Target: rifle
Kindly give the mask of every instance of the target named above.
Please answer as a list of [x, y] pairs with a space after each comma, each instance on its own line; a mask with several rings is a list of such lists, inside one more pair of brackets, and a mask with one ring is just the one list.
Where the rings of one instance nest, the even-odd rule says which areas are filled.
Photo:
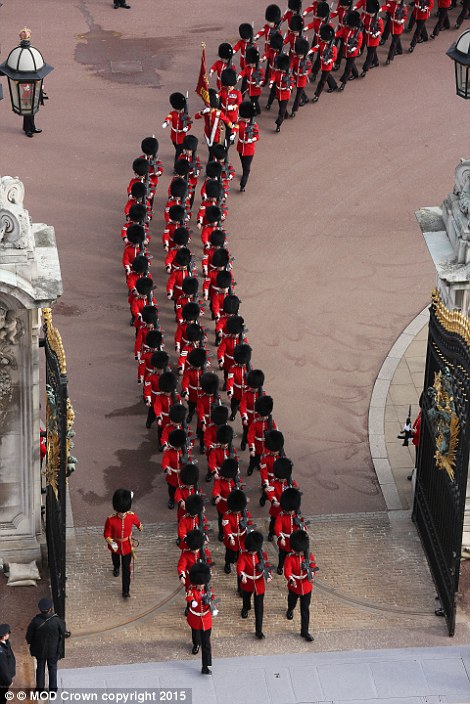
[[188, 99], [188, 91], [186, 91], [186, 99], [184, 108], [183, 113], [180, 119], [182, 124], [183, 129], [187, 127], [189, 127], [190, 117], [188, 111], [187, 101]]
[[218, 615], [219, 612], [216, 604], [219, 603], [219, 599], [215, 599], [209, 582], [205, 587], [202, 598], [202, 603], [210, 608], [211, 613], [214, 617]]
[[399, 5], [397, 7], [396, 5], [395, 14], [395, 19], [400, 22], [403, 20], [405, 12], [405, 0], [401, 0]]
[[248, 522], [247, 510], [246, 508], [242, 510], [242, 518], [241, 518], [239, 523], [240, 527], [248, 533], [253, 531], [256, 527], [256, 524], [252, 523], [250, 526]]
[[357, 48], [358, 45], [359, 35], [362, 30], [363, 26], [362, 22], [361, 22], [355, 31], [353, 36], [352, 36], [350, 40], [347, 41], [347, 48], [348, 52]]
[[256, 552], [257, 553], [259, 561], [256, 568], [259, 573], [262, 573], [266, 581], [272, 576], [271, 574], [270, 567], [269, 563], [264, 560], [263, 553], [261, 549]]
[[301, 560], [301, 569], [305, 570], [307, 573], [308, 580], [311, 581], [313, 580], [314, 573], [318, 571], [320, 569], [317, 567], [311, 568], [310, 563], [309, 555], [306, 555], [304, 551], [303, 556], [303, 560]]
[[293, 519], [293, 524], [299, 527], [299, 529], [303, 529], [303, 527], [309, 525], [310, 521], [309, 520], [305, 520], [302, 516], [300, 509], [296, 513]]
[[403, 440], [402, 446], [409, 446], [409, 441], [413, 435], [411, 419], [411, 405], [409, 405], [408, 413], [402, 433], [396, 437]]

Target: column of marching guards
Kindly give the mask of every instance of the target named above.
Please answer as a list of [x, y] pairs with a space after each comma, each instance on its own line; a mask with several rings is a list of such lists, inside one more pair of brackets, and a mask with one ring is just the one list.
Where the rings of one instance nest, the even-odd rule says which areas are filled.
[[[144, 401], [148, 407], [146, 427], [157, 425], [157, 444], [168, 489], [168, 509], [177, 508], [179, 558], [176, 570], [186, 589], [186, 615], [193, 634], [193, 654], [202, 647], [204, 673], [209, 669], [211, 616], [217, 609], [209, 583], [213, 564], [207, 544], [207, 525], [201, 481], [212, 483], [212, 500], [218, 516], [218, 538], [225, 546], [224, 572], [229, 575], [236, 564], [238, 591], [243, 600], [241, 617], [247, 619], [253, 593], [256, 637], [262, 639], [264, 585], [273, 578], [263, 547], [263, 535], [256, 530], [250, 515], [231, 424], [240, 412], [243, 430], [240, 450], [249, 449], [248, 477], [260, 472], [260, 506], [270, 503], [268, 541], [277, 540], [279, 551], [278, 574], [286, 577], [289, 586], [287, 618], [291, 621], [298, 598], [301, 602], [301, 635], [309, 641], [309, 606], [315, 562], [310, 551], [306, 527], [300, 511], [301, 494], [292, 475], [292, 463], [284, 453], [284, 438], [272, 417], [273, 399], [264, 391], [264, 373], [251, 365], [252, 350], [245, 334], [244, 318], [239, 314], [240, 301], [234, 292], [235, 285], [225, 223], [229, 183], [234, 173], [223, 145], [214, 146], [201, 190], [202, 201], [196, 219], [203, 247], [202, 269], [203, 283], [201, 292], [195, 259], [190, 249], [191, 233], [189, 226], [201, 164], [196, 153], [198, 138], [185, 134], [183, 147], [175, 162], [175, 174], [169, 186], [164, 216], [166, 223], [162, 238], [165, 253], [166, 291], [174, 306], [176, 328], [174, 342], [177, 359], [176, 372], [172, 369], [169, 355], [164, 348], [150, 263], [151, 219], [156, 188], [163, 169], [157, 156], [158, 142], [154, 137], [142, 140], [143, 155], [133, 161], [134, 176], [129, 183], [125, 210], [126, 220], [121, 233], [124, 243], [123, 263], [129, 296], [131, 324], [135, 329], [134, 355], [137, 363], [137, 382], [143, 386]], [[212, 353], [207, 349], [209, 332], [199, 323], [202, 314], [212, 319], [218, 367], [223, 371], [223, 386], [221, 390], [219, 375], [209, 369]], [[200, 479], [200, 466], [193, 457], [195, 443], [207, 460], [207, 473]], [[221, 391], [226, 392], [230, 407], [222, 402]], [[196, 416], [195, 434], [190, 428]]]

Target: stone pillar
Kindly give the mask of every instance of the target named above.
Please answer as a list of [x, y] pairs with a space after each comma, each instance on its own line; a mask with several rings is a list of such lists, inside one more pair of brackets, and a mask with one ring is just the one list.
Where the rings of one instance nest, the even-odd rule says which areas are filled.
[[39, 444], [40, 422], [40, 398], [45, 395], [39, 389], [39, 354], [40, 308], [51, 306], [63, 291], [54, 227], [33, 223], [23, 205], [24, 187], [19, 178], [0, 177], [0, 556], [6, 562], [26, 562], [41, 557], [40, 545], [42, 541]]
[[[454, 188], [452, 193], [445, 199], [440, 207], [428, 207], [420, 209], [416, 214], [422, 232], [437, 272], [437, 285], [442, 301], [449, 311], [457, 310], [470, 320], [470, 160], [461, 160], [455, 171]], [[463, 534], [462, 557], [469, 558], [469, 553], [465, 548], [470, 547], [470, 471], [467, 483], [466, 501]]]

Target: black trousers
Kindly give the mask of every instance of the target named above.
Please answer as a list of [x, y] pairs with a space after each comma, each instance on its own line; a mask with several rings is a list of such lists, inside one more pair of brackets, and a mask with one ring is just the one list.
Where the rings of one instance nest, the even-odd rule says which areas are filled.
[[306, 635], [309, 631], [309, 610], [311, 598], [311, 592], [303, 595], [299, 595], [289, 590], [288, 595], [288, 609], [292, 612], [295, 608], [298, 600], [300, 599], [301, 627], [301, 634], [302, 636]]
[[302, 99], [308, 99], [304, 88], [297, 88], [297, 89], [292, 110], [293, 113], [297, 112], [299, 106]]
[[239, 409], [240, 401], [233, 396], [232, 397], [230, 401], [231, 405], [231, 420], [234, 420], [236, 416]]
[[318, 73], [319, 72], [321, 67], [320, 54], [318, 51], [315, 60], [313, 64], [312, 71], [310, 77], [310, 82], [314, 82]]
[[121, 572], [122, 576], [122, 593], [129, 593], [130, 583], [130, 566], [132, 557], [132, 553], [125, 555], [120, 555], [113, 552], [111, 553], [113, 565], [114, 569], [119, 569], [122, 561], [122, 568]]
[[[256, 633], [262, 632], [263, 619], [264, 607], [264, 594], [257, 594], [253, 593], [253, 597], [255, 614], [255, 627]], [[243, 609], [247, 611], [251, 610], [251, 599], [252, 593], [242, 589], [242, 599]]]
[[403, 52], [401, 41], [401, 34], [392, 35], [392, 39], [387, 59], [389, 61], [393, 61], [395, 54], [401, 55]]
[[26, 133], [33, 133], [35, 129], [35, 120], [34, 115], [24, 115], [23, 120], [23, 131]]
[[335, 70], [339, 70], [340, 67], [342, 62], [343, 56], [343, 51], [344, 41], [341, 37], [337, 45], [338, 52], [337, 50], [337, 58], [336, 62], [334, 66]]
[[188, 400], [187, 402], [188, 410], [187, 423], [190, 423], [195, 413], [197, 404]]
[[470, 0], [463, 0], [463, 4], [462, 9], [459, 15], [456, 20], [456, 24], [458, 28], [467, 17], [470, 7]]
[[387, 40], [390, 34], [391, 28], [391, 17], [389, 13], [386, 13], [386, 15], [384, 21], [384, 30], [381, 37], [380, 41], [380, 45], [384, 45]]
[[278, 116], [275, 122], [278, 126], [281, 126], [285, 118], [287, 110], [288, 100], [278, 100], [279, 109], [278, 110]]
[[211, 629], [205, 630], [197, 630], [192, 627], [192, 639], [193, 645], [198, 645], [201, 647], [202, 655], [202, 667], [208, 667], [212, 665], [211, 648], [210, 635], [211, 637]]
[[274, 536], [274, 530], [275, 520], [276, 520], [275, 516], [271, 516], [270, 519], [268, 531], [268, 535], [270, 536]]
[[278, 570], [283, 569], [286, 557], [289, 553], [283, 549], [279, 548], [278, 566]]
[[260, 115], [261, 113], [261, 109], [259, 103], [259, 96], [251, 96], [250, 99], [255, 111], [255, 115]]
[[169, 498], [170, 500], [174, 502], [175, 498], [176, 489], [177, 487], [167, 483], [167, 487]]
[[357, 68], [355, 64], [355, 57], [351, 57], [346, 59], [346, 64], [344, 72], [340, 79], [341, 83], [346, 83], [351, 75], [357, 78], [359, 74]]
[[261, 455], [255, 454], [254, 456], [250, 456], [249, 461], [249, 465], [248, 469], [252, 471], [256, 468], [260, 469], [259, 468]]
[[331, 71], [322, 71], [321, 74], [320, 79], [317, 85], [315, 92], [315, 96], [320, 97], [326, 83], [328, 83], [328, 87], [331, 88], [337, 89], [337, 84], [335, 78], [331, 75]]
[[49, 691], [57, 691], [57, 670], [58, 656], [41, 659], [37, 659], [36, 664], [36, 689], [43, 691], [45, 688], [45, 668], [47, 664], [49, 678], [48, 687]]
[[276, 86], [277, 85], [273, 84], [270, 89], [269, 95], [268, 98], [267, 105], [271, 106], [274, 101], [276, 94]]
[[179, 144], [173, 143], [175, 150], [175, 154], [174, 165], [176, 169], [176, 163], [178, 160], [183, 150], [183, 144]]
[[239, 551], [233, 550], [229, 548], [226, 548], [225, 555], [225, 565], [235, 564], [237, 560], [239, 555]]
[[242, 167], [242, 175], [240, 185], [241, 187], [245, 187], [247, 183], [251, 169], [251, 165], [253, 160], [253, 155], [247, 156], [242, 156], [240, 153], [239, 155]]
[[416, 28], [411, 41], [411, 47], [413, 47], [417, 44], [420, 39], [427, 41], [428, 39], [428, 35], [427, 30], [425, 24], [426, 20], [416, 20]]
[[438, 20], [434, 28], [433, 33], [434, 36], [438, 36], [441, 30], [450, 28], [450, 23], [448, 15], [448, 8], [438, 8]]
[[371, 66], [375, 66], [378, 65], [377, 47], [368, 47], [367, 50], [366, 59], [362, 71], [367, 72]]

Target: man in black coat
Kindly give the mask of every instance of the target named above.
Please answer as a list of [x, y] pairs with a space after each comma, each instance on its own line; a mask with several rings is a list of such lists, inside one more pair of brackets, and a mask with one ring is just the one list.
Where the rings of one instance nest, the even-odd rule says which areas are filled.
[[11, 685], [16, 673], [16, 660], [9, 641], [10, 633], [10, 628], [9, 624], [1, 624], [0, 627], [0, 704], [3, 704], [6, 700], [6, 695]]
[[57, 663], [64, 655], [64, 639], [66, 630], [64, 622], [53, 610], [53, 603], [49, 598], [44, 598], [39, 601], [38, 606], [40, 613], [33, 618], [27, 629], [26, 640], [30, 647], [30, 654], [37, 659], [36, 678], [36, 690], [41, 691], [45, 690], [45, 667], [47, 662], [49, 677], [49, 691], [57, 691]]

